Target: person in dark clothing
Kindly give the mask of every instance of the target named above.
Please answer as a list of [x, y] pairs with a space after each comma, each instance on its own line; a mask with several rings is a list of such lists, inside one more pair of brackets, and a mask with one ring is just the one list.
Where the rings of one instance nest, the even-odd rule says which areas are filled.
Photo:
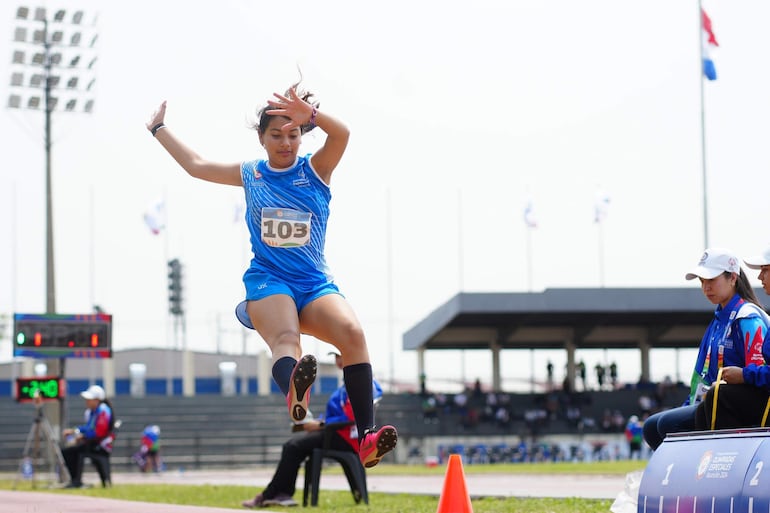
[[[763, 427], [768, 425], [770, 409], [770, 353], [770, 331], [767, 331], [763, 340], [751, 340], [750, 344], [761, 347], [761, 357], [749, 363], [744, 367], [734, 366], [726, 366], [721, 369], [719, 376], [721, 381], [710, 389], [696, 411], [696, 428], [700, 430]], [[758, 277], [766, 293], [770, 295], [770, 246], [760, 255], [743, 259], [746, 266], [759, 272]]]
[[74, 443], [62, 449], [62, 455], [71, 478], [67, 488], [79, 488], [83, 486], [82, 480], [83, 464], [84, 459], [92, 454], [111, 454], [115, 423], [113, 409], [110, 403], [106, 400], [104, 388], [94, 384], [80, 394], [86, 401], [85, 423], [75, 428], [62, 430], [64, 438], [72, 438]]
[[[325, 435], [324, 428], [326, 423], [336, 423], [354, 421], [353, 410], [344, 384], [332, 394], [327, 403], [325, 416], [322, 420], [313, 419], [294, 425], [295, 429], [301, 430], [302, 434], [293, 437], [283, 445], [281, 457], [271, 481], [264, 490], [252, 499], [242, 502], [243, 506], [249, 508], [259, 508], [267, 506], [296, 506], [297, 502], [293, 498], [299, 469], [304, 461], [311, 455], [314, 449], [323, 447]], [[358, 434], [355, 422], [334, 432], [331, 437], [329, 448], [333, 450], [358, 452]], [[379, 384], [373, 379], [373, 396], [375, 402], [382, 397], [382, 390]], [[336, 367], [342, 369], [342, 357], [334, 351]]]

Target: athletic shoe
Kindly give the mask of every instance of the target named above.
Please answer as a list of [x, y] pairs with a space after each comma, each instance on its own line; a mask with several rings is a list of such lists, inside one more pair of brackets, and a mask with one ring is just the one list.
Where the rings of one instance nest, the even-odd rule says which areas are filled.
[[266, 501], [261, 493], [254, 497], [254, 499], [242, 502], [242, 506], [249, 508], [257, 508], [266, 506]]
[[364, 467], [370, 468], [378, 464], [381, 458], [396, 447], [398, 436], [396, 430], [393, 426], [387, 425], [376, 431], [374, 427], [366, 431], [359, 449], [359, 457]]
[[311, 387], [316, 378], [317, 366], [316, 358], [312, 355], [304, 355], [296, 364], [291, 375], [289, 385], [289, 392], [287, 396], [287, 404], [290, 416], [294, 422], [302, 421], [307, 415]]
[[290, 496], [286, 494], [280, 494], [275, 497], [271, 499], [265, 499], [264, 502], [265, 505], [277, 505], [281, 506], [290, 507], [298, 506], [298, 503]]

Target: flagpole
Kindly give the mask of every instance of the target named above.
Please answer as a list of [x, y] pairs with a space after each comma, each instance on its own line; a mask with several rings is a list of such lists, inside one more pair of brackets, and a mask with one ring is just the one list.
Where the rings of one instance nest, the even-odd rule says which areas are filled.
[[708, 226], [707, 176], [706, 146], [705, 125], [704, 77], [703, 66], [704, 55], [703, 40], [703, 20], [702, 1], [698, 0], [698, 14], [699, 26], [698, 35], [700, 39], [698, 47], [700, 52], [699, 83], [700, 89], [700, 112], [701, 134], [702, 181], [703, 226], [704, 249], [709, 247]]
[[92, 309], [95, 309], [96, 302], [95, 299], [95, 244], [94, 240], [95, 236], [95, 211], [94, 188], [93, 184], [91, 184], [89, 192], [89, 265], [89, 299]]
[[12, 246], [11, 259], [12, 263], [11, 284], [11, 301], [12, 313], [16, 313], [17, 299], [18, 273], [18, 238], [17, 195], [18, 193], [16, 180], [12, 184], [11, 210], [12, 228]]
[[[174, 396], [173, 387], [173, 370], [172, 353], [176, 346], [175, 339], [172, 343], [171, 332], [171, 324], [174, 321], [167, 307], [166, 320], [166, 342], [167, 346], [166, 357], [166, 396]], [[164, 225], [161, 231], [164, 239], [164, 255], [163, 268], [167, 269], [170, 255], [169, 252], [169, 211], [167, 197], [167, 189], [164, 187], [161, 203], [163, 206], [163, 221]]]
[[532, 241], [531, 243], [532, 235], [532, 227], [527, 224], [526, 250], [527, 256], [527, 269], [528, 291], [532, 292], [533, 288], [532, 267]]
[[533, 269], [532, 246], [532, 231], [536, 226], [536, 220], [534, 216], [533, 207], [531, 198], [528, 197], [525, 202], [524, 215], [524, 222], [527, 230], [526, 237], [527, 276], [527, 281], [528, 291], [532, 293], [533, 287]]
[[458, 269], [459, 291], [462, 292], [464, 285], [463, 266], [464, 268], [463, 255], [463, 215], [462, 194], [462, 190], [458, 188], [458, 194], [457, 198], [458, 206], [458, 217], [457, 221], [458, 233]]
[[[463, 220], [462, 189], [458, 189], [457, 201], [458, 203], [458, 216], [457, 220], [458, 232], [458, 267], [459, 293], [462, 293], [464, 287], [464, 283], [463, 269], [464, 265], [463, 258]], [[461, 349], [460, 351], [461, 367], [461, 377], [464, 388], [466, 382], [466, 373], [465, 350]]]
[[389, 368], [390, 391], [395, 393], [395, 359], [396, 347], [394, 333], [394, 305], [393, 282], [393, 262], [392, 211], [391, 190], [388, 186], [386, 189], [386, 259], [387, 271], [386, 275], [387, 305], [387, 339], [390, 345], [389, 358]]
[[603, 288], [605, 284], [604, 279], [604, 248], [603, 225], [603, 221], [598, 221], [598, 253], [599, 275], [599, 282], [600, 288]]

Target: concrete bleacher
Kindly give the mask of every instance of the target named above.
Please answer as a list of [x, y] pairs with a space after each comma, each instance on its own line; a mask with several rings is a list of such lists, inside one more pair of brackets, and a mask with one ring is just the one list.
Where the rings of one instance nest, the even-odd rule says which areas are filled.
[[[142, 398], [120, 396], [112, 401], [118, 419], [123, 421], [113, 448], [112, 465], [124, 469], [134, 466], [131, 457], [139, 448], [141, 433], [146, 425], [157, 424], [161, 429], [161, 455], [167, 468], [192, 468], [276, 464], [279, 458], [281, 446], [291, 434], [289, 421], [284, 400], [277, 395], [267, 396], [208, 396], [190, 397], [149, 396]], [[34, 405], [17, 403], [10, 399], [1, 399], [0, 404], [0, 470], [16, 470], [22, 457], [25, 444], [35, 418]], [[85, 403], [79, 398], [70, 398], [66, 404], [67, 427], [82, 423]]]
[[[122, 422], [112, 457], [113, 467], [124, 470], [135, 468], [130, 457], [138, 450], [142, 430], [148, 424], [160, 425], [163, 460], [167, 469], [190, 469], [258, 465], [274, 465], [279, 460], [282, 444], [292, 435], [284, 399], [276, 394], [268, 396], [240, 396], [200, 395], [194, 397], [166, 396], [148, 396], [141, 398], [122, 396], [113, 399], [116, 415]], [[596, 420], [577, 429], [574, 423], [558, 416], [534, 427], [524, 416], [527, 411], [544, 406], [545, 394], [510, 394], [511, 421], [504, 427], [492, 421], [479, 421], [472, 425], [465, 425], [458, 413], [451, 408], [439, 412], [434, 420], [423, 415], [423, 397], [418, 394], [385, 394], [376, 411], [377, 424], [394, 424], [400, 433], [397, 450], [385, 457], [384, 462], [409, 462], [414, 454], [423, 457], [437, 454], [440, 446], [463, 444], [470, 446], [481, 443], [514, 446], [524, 439], [559, 437], [565, 439], [604, 434], [598, 422], [605, 410], [617, 410], [626, 418], [639, 412], [639, 398], [650, 394], [649, 390], [635, 389], [573, 393], [573, 399], [581, 404], [581, 416]], [[34, 405], [1, 398], [0, 403], [0, 471], [18, 470], [27, 438], [35, 417]], [[85, 404], [75, 395], [66, 401], [66, 427], [81, 423]], [[678, 406], [686, 394], [685, 389], [675, 389], [660, 407]], [[311, 410], [320, 414], [328, 396], [319, 394], [312, 397]]]

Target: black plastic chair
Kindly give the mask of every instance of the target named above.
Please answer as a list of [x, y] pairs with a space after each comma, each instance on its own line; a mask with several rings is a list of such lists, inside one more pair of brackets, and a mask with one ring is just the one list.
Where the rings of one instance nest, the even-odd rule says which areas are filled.
[[324, 442], [323, 447], [314, 449], [312, 455], [305, 461], [305, 476], [303, 498], [303, 506], [307, 506], [309, 495], [311, 506], [318, 506], [318, 501], [320, 478], [324, 457], [337, 462], [341, 465], [348, 481], [354, 499], [357, 504], [363, 502], [369, 504], [366, 473], [357, 453], [352, 451], [342, 451], [330, 449], [329, 447], [332, 434], [339, 429], [354, 425], [353, 421], [327, 424], [324, 427]]

